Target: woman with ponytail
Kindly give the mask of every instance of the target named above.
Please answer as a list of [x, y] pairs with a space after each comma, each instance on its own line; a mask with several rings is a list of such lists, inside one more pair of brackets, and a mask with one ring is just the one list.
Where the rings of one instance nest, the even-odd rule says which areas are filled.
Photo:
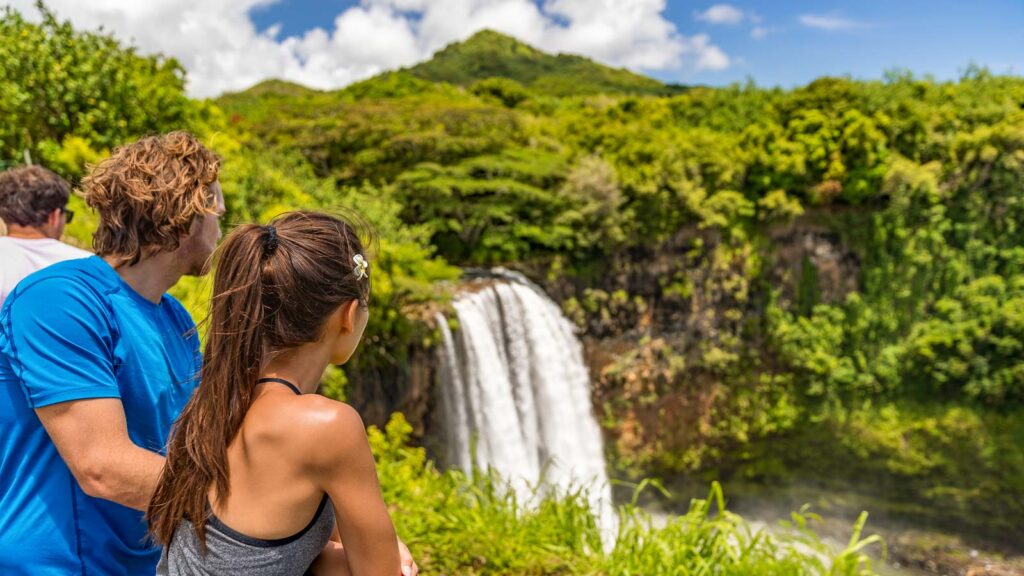
[[400, 574], [399, 544], [380, 491], [375, 467], [360, 416], [349, 406], [314, 393], [327, 365], [345, 363], [357, 347], [368, 319], [369, 273], [361, 242], [351, 224], [325, 213], [297, 212], [278, 217], [268, 226], [242, 225], [229, 234], [219, 250], [201, 383], [176, 423], [169, 445], [165, 467], [148, 509], [149, 530], [164, 549], [157, 574], [178, 575], [234, 574], [267, 575], [338, 574], [396, 576]]

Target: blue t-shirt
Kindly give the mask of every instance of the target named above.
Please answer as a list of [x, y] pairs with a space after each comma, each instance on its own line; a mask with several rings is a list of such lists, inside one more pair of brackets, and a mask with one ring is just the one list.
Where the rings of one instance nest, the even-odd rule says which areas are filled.
[[101, 257], [57, 263], [22, 280], [0, 310], [0, 575], [153, 575], [160, 551], [149, 542], [142, 512], [84, 494], [34, 412], [35, 408], [73, 400], [103, 398], [121, 398], [131, 440], [139, 446], [163, 454], [170, 427], [194, 391], [202, 362], [194, 322], [180, 303], [167, 294], [158, 305], [139, 296]]

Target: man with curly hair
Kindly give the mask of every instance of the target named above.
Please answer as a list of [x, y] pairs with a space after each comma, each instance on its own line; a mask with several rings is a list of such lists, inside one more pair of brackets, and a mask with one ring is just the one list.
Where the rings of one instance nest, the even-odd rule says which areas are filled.
[[153, 574], [160, 552], [147, 540], [144, 513], [164, 463], [163, 451], [171, 425], [195, 389], [201, 362], [196, 326], [182, 305], [165, 292], [183, 276], [202, 274], [220, 236], [219, 218], [225, 207], [218, 179], [219, 158], [186, 132], [149, 137], [120, 148], [93, 169], [80, 186], [86, 203], [98, 212], [100, 223], [94, 237], [95, 257], [61, 262], [28, 276], [15, 287], [0, 313], [0, 575]]
[[67, 182], [50, 170], [37, 166], [27, 166], [0, 172], [0, 219], [6, 224], [7, 236], [0, 237], [0, 261], [3, 265], [0, 269], [0, 307], [18, 282], [33, 272], [60, 261], [89, 257], [90, 253], [59, 241], [66, 225], [72, 219], [74, 213], [67, 209], [70, 188]]

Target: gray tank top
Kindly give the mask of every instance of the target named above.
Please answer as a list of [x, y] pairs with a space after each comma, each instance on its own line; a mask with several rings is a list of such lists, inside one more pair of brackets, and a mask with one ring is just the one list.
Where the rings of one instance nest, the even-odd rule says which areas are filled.
[[[287, 538], [269, 540], [250, 537], [233, 530], [211, 513], [206, 525], [206, 551], [204, 555], [193, 524], [186, 520], [180, 522], [169, 544], [164, 548], [157, 569], [157, 576], [218, 576], [228, 574], [243, 574], [247, 576], [303, 576], [327, 543], [335, 525], [335, 513], [328, 496], [324, 494], [322, 501], [309, 524], [301, 531]], [[258, 382], [276, 382], [287, 386], [301, 396], [299, 389], [292, 383], [279, 378], [260, 378]]]
[[187, 576], [241, 574], [248, 576], [301, 576], [307, 573], [308, 568], [328, 542], [335, 524], [335, 513], [326, 493], [312, 520], [303, 530], [289, 537], [270, 540], [254, 538], [240, 533], [227, 526], [212, 514], [206, 525], [206, 552], [204, 556], [193, 523], [184, 520], [179, 524], [169, 545], [164, 548], [157, 569], [158, 576]]

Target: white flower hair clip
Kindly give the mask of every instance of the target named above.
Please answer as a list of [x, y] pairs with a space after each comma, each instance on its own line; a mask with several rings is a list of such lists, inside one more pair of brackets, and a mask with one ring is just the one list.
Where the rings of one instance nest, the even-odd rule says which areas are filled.
[[362, 254], [357, 254], [353, 256], [354, 266], [354, 272], [357, 279], [362, 279], [367, 277], [367, 272], [369, 265], [368, 261], [366, 261]]

